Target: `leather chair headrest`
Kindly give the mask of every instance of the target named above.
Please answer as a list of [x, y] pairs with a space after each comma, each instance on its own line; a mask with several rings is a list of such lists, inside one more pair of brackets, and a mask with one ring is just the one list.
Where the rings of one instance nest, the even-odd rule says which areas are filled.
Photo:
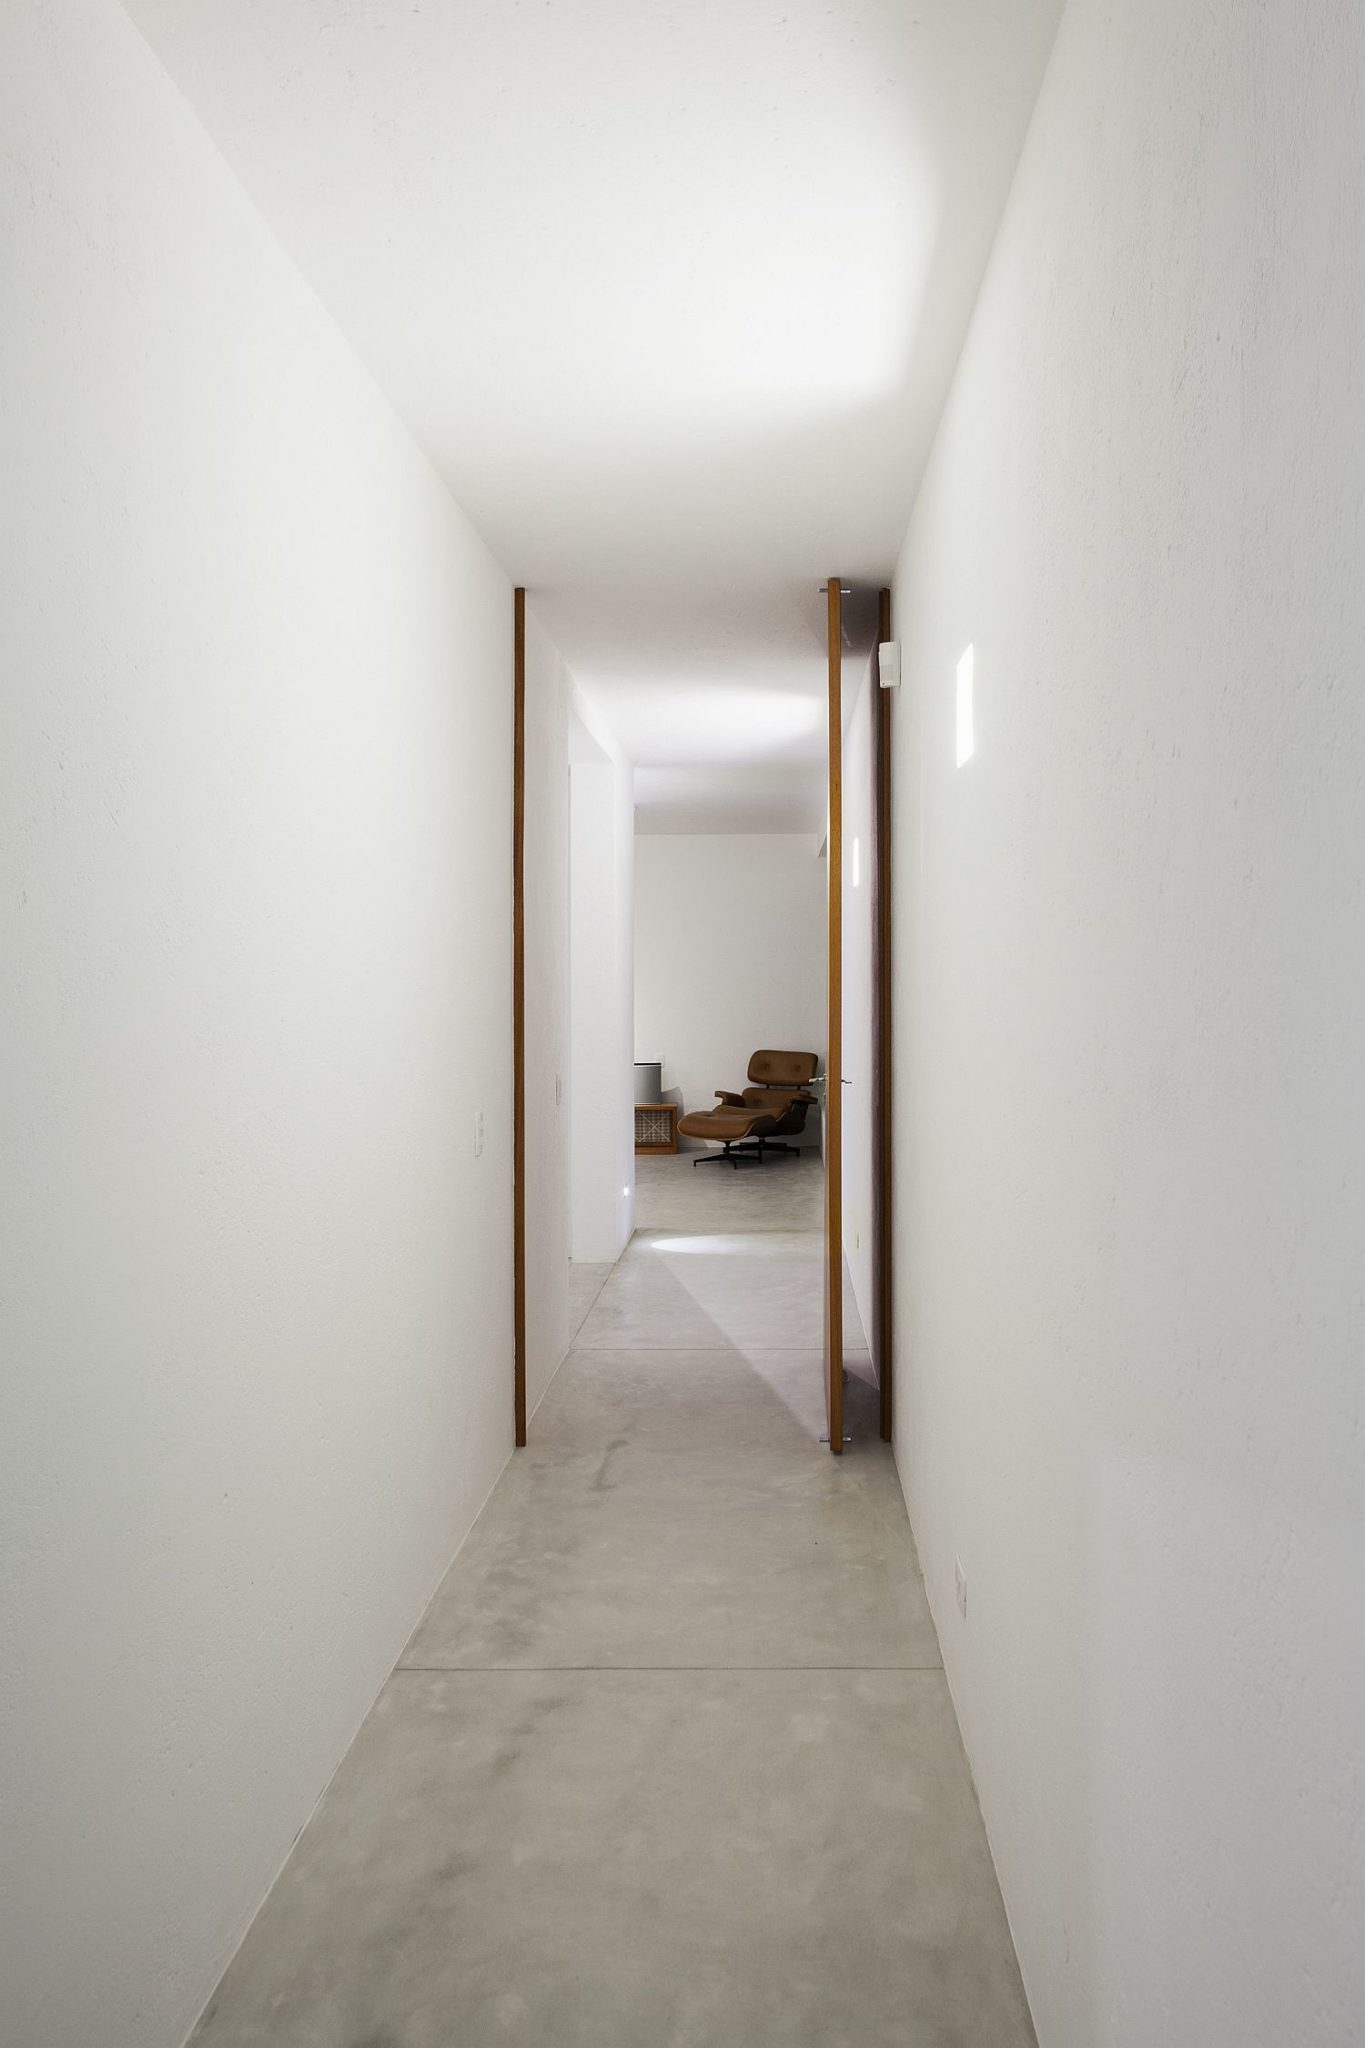
[[800, 1088], [814, 1078], [818, 1064], [818, 1055], [807, 1052], [764, 1049], [755, 1052], [749, 1062], [748, 1080], [761, 1086], [783, 1088]]

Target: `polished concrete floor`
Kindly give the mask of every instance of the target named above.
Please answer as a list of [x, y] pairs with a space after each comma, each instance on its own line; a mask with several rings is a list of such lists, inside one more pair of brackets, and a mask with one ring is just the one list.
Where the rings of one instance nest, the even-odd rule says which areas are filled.
[[1033, 2037], [889, 1451], [878, 1440], [867, 1358], [850, 1350], [849, 1449], [839, 1462], [821, 1448], [819, 1164], [803, 1158], [734, 1173], [680, 1159], [641, 1160], [638, 1233], [616, 1268], [575, 1272], [582, 1327], [533, 1424], [531, 1445], [510, 1464], [211, 2003], [195, 2038], [213, 2048], [492, 2048], [1026, 2048]]

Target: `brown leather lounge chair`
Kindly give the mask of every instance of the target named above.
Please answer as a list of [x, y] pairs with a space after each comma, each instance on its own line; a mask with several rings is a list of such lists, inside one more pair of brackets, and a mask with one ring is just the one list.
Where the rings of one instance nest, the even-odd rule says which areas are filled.
[[709, 1162], [730, 1163], [738, 1171], [741, 1156], [756, 1157], [761, 1165], [769, 1152], [786, 1153], [799, 1149], [780, 1141], [798, 1135], [804, 1127], [809, 1106], [815, 1099], [805, 1086], [815, 1077], [818, 1055], [798, 1051], [761, 1050], [754, 1053], [747, 1068], [750, 1085], [740, 1094], [717, 1089], [718, 1108], [685, 1114], [678, 1123], [679, 1134], [723, 1145], [723, 1151], [698, 1156], [693, 1165]]

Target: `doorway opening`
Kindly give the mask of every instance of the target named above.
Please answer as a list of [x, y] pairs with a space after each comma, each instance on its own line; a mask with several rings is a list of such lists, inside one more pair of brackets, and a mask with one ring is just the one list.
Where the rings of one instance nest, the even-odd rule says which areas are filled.
[[[650, 763], [638, 770], [635, 842], [634, 1072], [639, 1228], [684, 1228], [698, 1240], [759, 1232], [800, 1234], [821, 1271], [808, 1336], [813, 1351], [824, 1350], [825, 1440], [837, 1455], [850, 1431], [843, 1389], [858, 1379], [850, 1401], [859, 1427], [890, 1435], [889, 1323], [879, 1292], [890, 1271], [880, 1243], [889, 1219], [889, 1095], [885, 1084], [889, 1046], [889, 707], [877, 685], [877, 645], [889, 635], [889, 597], [835, 580], [822, 590], [824, 639], [804, 746], [784, 738], [745, 763], [688, 763], [686, 776]], [[782, 751], [785, 788], [770, 753]]]
[[[528, 1354], [533, 1408], [579, 1325], [574, 1301], [609, 1273], [636, 1231], [674, 1233], [731, 1258], [765, 1235], [760, 1256], [809, 1261], [787, 1275], [787, 1300], [768, 1328], [755, 1299], [744, 1307], [746, 1344], [796, 1345], [812, 1354], [829, 1448], [838, 1455], [859, 1428], [890, 1437], [890, 696], [878, 686], [878, 645], [890, 639], [889, 595], [830, 579], [811, 618], [813, 654], [803, 677], [785, 673], [755, 709], [753, 691], [720, 691], [683, 761], [632, 760], [592, 703], [532, 635], [532, 682], [541, 692], [537, 730], [557, 734], [539, 764], [526, 756], [527, 613], [518, 594], [514, 1022], [516, 1048], [517, 1442], [526, 1441]], [[560, 834], [563, 907], [529, 943], [523, 893], [526, 844], [542, 876], [552, 873], [555, 834]], [[566, 1220], [548, 1284], [534, 1243], [557, 1212]], [[563, 930], [562, 973], [554, 965], [549, 926]]]

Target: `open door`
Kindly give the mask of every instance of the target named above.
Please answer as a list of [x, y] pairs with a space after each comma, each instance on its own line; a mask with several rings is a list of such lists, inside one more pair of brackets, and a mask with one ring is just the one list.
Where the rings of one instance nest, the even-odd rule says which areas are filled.
[[836, 576], [827, 583], [828, 715], [828, 829], [827, 852], [828, 921], [827, 950], [827, 1035], [824, 1128], [825, 1203], [824, 1274], [824, 1369], [829, 1449], [839, 1456], [844, 1446], [843, 1415], [842, 1018], [842, 904], [843, 882], [842, 843], [842, 586]]
[[[892, 1230], [893, 1142], [892, 1061], [892, 747], [891, 722], [894, 691], [879, 686], [877, 650], [872, 655], [872, 781], [873, 991], [872, 995], [873, 1225], [874, 1328], [870, 1335], [878, 1382], [880, 1437], [890, 1443], [893, 1429]], [[878, 601], [878, 642], [887, 644], [892, 638], [891, 591], [883, 588]]]
[[513, 1021], [513, 1206], [514, 1442], [517, 1449], [527, 1446], [526, 1353], [526, 1103], [525, 1072], [525, 707], [526, 685], [526, 591], [518, 585], [513, 592], [513, 845], [512, 849], [513, 941], [512, 1017]]

